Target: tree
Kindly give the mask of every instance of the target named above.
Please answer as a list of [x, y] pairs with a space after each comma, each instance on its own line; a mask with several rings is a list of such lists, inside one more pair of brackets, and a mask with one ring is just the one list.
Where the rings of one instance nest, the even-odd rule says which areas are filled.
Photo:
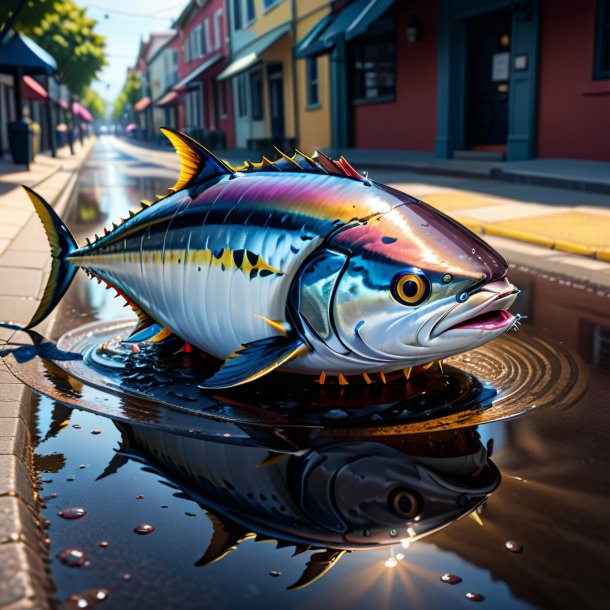
[[129, 70], [125, 83], [113, 106], [112, 118], [119, 121], [123, 116], [124, 112], [128, 112], [130, 120], [133, 120], [134, 116], [133, 106], [139, 101], [142, 96], [142, 85], [140, 73], [136, 70]]
[[87, 87], [106, 63], [105, 50], [105, 38], [94, 31], [97, 21], [86, 16], [86, 10], [76, 5], [70, 0], [62, 0], [62, 2], [53, 2], [52, 11], [45, 14], [39, 24], [34, 26], [30, 33], [33, 39], [55, 58], [58, 65], [58, 78], [60, 82], [66, 84], [72, 93], [81, 96]]
[[0, 3], [0, 43], [10, 28], [26, 33], [31, 32], [32, 28], [40, 23], [48, 12], [53, 11], [54, 0], [2, 0]]
[[106, 107], [105, 103], [96, 91], [87, 86], [80, 99], [82, 105], [89, 110], [92, 115], [97, 119], [101, 119], [105, 118], [106, 112]]

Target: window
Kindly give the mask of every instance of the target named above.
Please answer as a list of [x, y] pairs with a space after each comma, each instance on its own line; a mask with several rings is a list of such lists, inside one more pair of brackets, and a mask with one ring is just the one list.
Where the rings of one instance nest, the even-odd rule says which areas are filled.
[[248, 112], [247, 107], [247, 86], [246, 75], [242, 74], [237, 77], [238, 111], [238, 116], [241, 118], [246, 117]]
[[203, 53], [204, 55], [210, 51], [212, 47], [210, 37], [210, 23], [207, 17], [204, 22], [204, 26], [203, 30], [204, 34], [203, 39]]
[[220, 49], [222, 45], [222, 9], [218, 9], [214, 15], [214, 35], [215, 49]]
[[275, 6], [281, 2], [283, 0], [263, 0], [263, 5], [264, 11], [267, 11]]
[[606, 79], [610, 79], [610, 0], [598, 0], [597, 7], [596, 30], [594, 67], [594, 73], [593, 77], [595, 80]]
[[246, 0], [246, 18], [245, 20], [246, 24], [249, 24], [255, 20], [255, 11], [254, 0]]
[[318, 57], [312, 57], [307, 59], [306, 68], [307, 96], [307, 107], [317, 107], [320, 105], [319, 96]]
[[226, 98], [226, 81], [216, 81], [216, 106], [218, 110], [219, 116], [220, 119], [224, 119], [227, 117]]
[[233, 12], [234, 30], [238, 30], [242, 29], [242, 0], [233, 0]]
[[190, 36], [188, 36], [185, 41], [184, 48], [184, 56], [185, 62], [189, 62], [191, 58], [190, 42], [191, 42]]
[[262, 73], [261, 69], [250, 73], [250, 89], [251, 97], [252, 119], [255, 120], [263, 120], [263, 96]]
[[394, 33], [387, 35], [364, 38], [353, 50], [354, 54], [354, 93], [355, 101], [388, 101], [394, 99], [395, 93], [395, 75], [396, 61], [395, 38]]

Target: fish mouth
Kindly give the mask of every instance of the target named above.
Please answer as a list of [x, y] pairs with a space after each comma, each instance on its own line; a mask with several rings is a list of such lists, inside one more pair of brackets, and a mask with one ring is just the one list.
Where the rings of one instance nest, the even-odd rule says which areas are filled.
[[516, 317], [507, 311], [520, 291], [506, 279], [502, 279], [489, 283], [470, 295], [465, 303], [459, 303], [454, 306], [436, 323], [431, 332], [431, 338], [436, 338], [442, 335], [448, 336], [453, 333], [474, 331], [503, 332], [514, 324]]

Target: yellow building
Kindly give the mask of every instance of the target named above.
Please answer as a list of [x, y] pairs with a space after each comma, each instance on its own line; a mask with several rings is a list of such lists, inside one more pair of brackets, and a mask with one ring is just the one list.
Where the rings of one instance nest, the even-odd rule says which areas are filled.
[[[331, 143], [330, 66], [329, 53], [319, 56], [303, 59], [296, 59], [297, 91], [297, 116], [299, 139], [299, 146], [304, 152], [309, 153], [315, 148], [329, 147]], [[319, 22], [330, 13], [330, 0], [294, 0], [295, 8], [295, 46], [311, 33]]]
[[307, 151], [330, 145], [329, 76], [329, 57], [300, 60], [294, 58], [293, 47], [330, 11], [330, 2], [326, 0], [228, 0], [232, 61], [218, 77], [219, 80], [230, 80], [233, 94], [236, 140], [236, 147], [267, 150], [275, 145], [288, 150], [295, 144]]

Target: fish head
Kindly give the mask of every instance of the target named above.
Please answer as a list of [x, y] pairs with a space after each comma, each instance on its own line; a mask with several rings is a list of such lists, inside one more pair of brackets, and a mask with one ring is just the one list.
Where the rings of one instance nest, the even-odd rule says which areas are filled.
[[[323, 450], [324, 460], [315, 455], [305, 464], [300, 478], [301, 494], [300, 504], [310, 519], [321, 527], [341, 535], [347, 544], [354, 547], [393, 544], [403, 539], [415, 540], [446, 526], [475, 509], [496, 489], [500, 481], [500, 474], [476, 435], [476, 440], [469, 441], [469, 449], [447, 455], [434, 455], [434, 449], [424, 456], [406, 454], [398, 448], [371, 442], [340, 444]], [[442, 440], [438, 445], [447, 450], [448, 444]]]
[[[508, 266], [503, 257], [479, 237], [457, 222], [424, 203], [402, 195], [404, 202], [379, 215], [343, 228], [328, 239], [327, 248], [343, 258], [342, 266], [333, 282], [332, 300], [328, 305], [330, 324], [343, 345], [364, 359], [412, 366], [440, 359], [477, 347], [507, 331], [515, 324], [515, 317], [507, 311], [519, 292], [506, 278]], [[377, 185], [381, 197], [387, 192], [396, 199], [398, 191]]]

